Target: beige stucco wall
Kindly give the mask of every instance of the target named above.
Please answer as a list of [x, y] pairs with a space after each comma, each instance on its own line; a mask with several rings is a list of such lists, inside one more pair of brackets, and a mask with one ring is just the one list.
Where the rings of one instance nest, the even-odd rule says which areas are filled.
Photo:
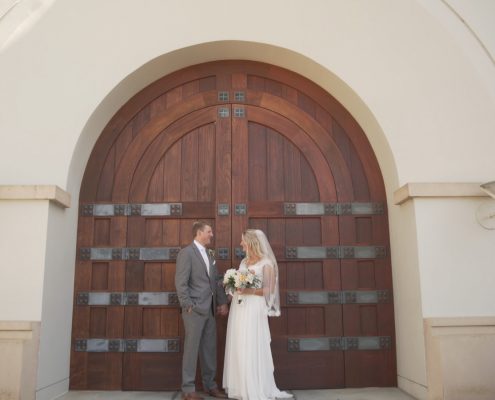
[[0, 287], [0, 321], [40, 321], [42, 313], [42, 303], [46, 240], [48, 220], [48, 200], [0, 200], [0, 251], [2, 255]]
[[[30, 201], [0, 200], [0, 246], [6, 250], [8, 263], [20, 261], [12, 254], [21, 254], [21, 265], [28, 273], [31, 287], [25, 288], [23, 269], [2, 269], [0, 303], [4, 305], [10, 291], [28, 291], [28, 297], [10, 309], [0, 307], [0, 319], [42, 321], [39, 371], [37, 381], [38, 399], [49, 399], [67, 388], [78, 193], [84, 167], [97, 137], [112, 115], [136, 92], [163, 75], [189, 65], [217, 59], [249, 59], [273, 63], [295, 71], [318, 83], [335, 97], [353, 114], [368, 135], [383, 171], [389, 203], [398, 351], [399, 385], [419, 398], [426, 398], [427, 378], [423, 317], [495, 315], [495, 303], [486, 300], [495, 276], [492, 266], [494, 233], [480, 228], [473, 219], [479, 199], [453, 200], [449, 198], [412, 200], [400, 206], [393, 206], [393, 192], [406, 182], [480, 182], [494, 180], [495, 74], [493, 59], [494, 16], [493, 1], [390, 0], [373, 1], [313, 0], [309, 3], [295, 0], [252, 1], [248, 5], [224, 0], [200, 1], [190, 0], [137, 2], [133, 0], [23, 1], [0, 21], [0, 33], [12, 35], [1, 40], [0, 61], [0, 184], [55, 184], [71, 193], [74, 205], [66, 210], [44, 200]], [[466, 15], [467, 26], [456, 14]]]

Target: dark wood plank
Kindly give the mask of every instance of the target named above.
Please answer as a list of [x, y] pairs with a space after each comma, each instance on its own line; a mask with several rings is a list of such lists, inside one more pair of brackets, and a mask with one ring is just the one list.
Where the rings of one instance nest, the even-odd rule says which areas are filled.
[[267, 200], [267, 145], [266, 128], [258, 124], [249, 124], [248, 128], [249, 132], [248, 137], [248, 160], [247, 171], [248, 177], [249, 193], [248, 198], [250, 202], [252, 201]]

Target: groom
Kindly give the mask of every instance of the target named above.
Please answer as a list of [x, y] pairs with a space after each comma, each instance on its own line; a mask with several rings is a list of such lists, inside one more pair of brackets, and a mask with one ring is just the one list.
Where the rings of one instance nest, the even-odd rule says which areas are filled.
[[224, 316], [228, 314], [227, 298], [223, 289], [217, 285], [217, 272], [215, 261], [206, 248], [210, 243], [213, 236], [212, 227], [202, 220], [193, 223], [192, 231], [194, 239], [193, 243], [181, 250], [177, 256], [175, 282], [177, 294], [182, 310], [182, 315], [185, 331], [185, 338], [182, 368], [182, 398], [188, 400], [199, 400], [203, 399], [195, 391], [195, 380], [197, 360], [199, 353], [203, 384], [205, 392], [212, 397], [227, 398], [226, 394], [219, 390], [215, 381], [216, 369], [216, 332], [215, 311]]

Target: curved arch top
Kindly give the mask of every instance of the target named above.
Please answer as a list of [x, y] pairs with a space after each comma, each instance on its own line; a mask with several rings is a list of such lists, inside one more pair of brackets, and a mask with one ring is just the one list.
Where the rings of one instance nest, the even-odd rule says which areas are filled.
[[[206, 61], [237, 58], [241, 54], [246, 58], [255, 61], [263, 61], [287, 69], [279, 78], [290, 81], [294, 71], [307, 78], [309, 85], [319, 89], [315, 95], [317, 100], [328, 99], [322, 103], [331, 107], [341, 101], [344, 105], [335, 116], [345, 129], [357, 122], [351, 115], [358, 118], [359, 124], [367, 134], [360, 137], [352, 137], [356, 144], [360, 141], [369, 141], [374, 150], [375, 156], [382, 168], [385, 185], [390, 188], [389, 193], [397, 187], [398, 181], [394, 158], [385, 136], [372, 113], [353, 90], [330, 71], [305, 56], [286, 49], [261, 43], [241, 41], [219, 41], [194, 45], [162, 55], [150, 61], [130, 74], [103, 99], [90, 117], [76, 144], [70, 166], [67, 184], [68, 189], [78, 193], [83, 171], [94, 144], [103, 130], [103, 121], [108, 120], [106, 131], [111, 126], [115, 133], [123, 128], [127, 122], [118, 118], [116, 111], [120, 108], [130, 114], [137, 112], [142, 104], [152, 100], [159, 93], [174, 88], [174, 80], [179, 68]], [[181, 72], [189, 75], [192, 81], [197, 77], [198, 70], [196, 65], [196, 69], [187, 68]], [[135, 93], [136, 88], [150, 86], [151, 90]], [[112, 145], [111, 135], [106, 137], [107, 146]], [[366, 171], [370, 166], [364, 159]], [[325, 96], [325, 92], [331, 93], [333, 97]], [[265, 70], [271, 68], [266, 65]], [[154, 80], [158, 81], [151, 85]]]
[[[245, 92], [245, 105], [255, 105], [283, 115], [297, 125], [320, 146], [329, 165], [333, 165], [333, 173], [338, 179], [353, 164], [355, 172], [353, 189], [342, 189], [352, 181], [349, 176], [340, 183], [341, 199], [346, 201], [374, 199], [384, 200], [386, 196], [378, 163], [364, 133], [359, 125], [335, 99], [315, 84], [292, 72], [275, 66], [249, 61], [222, 61], [193, 66], [161, 79], [144, 89], [126, 104], [109, 123], [102, 134], [89, 162], [81, 196], [81, 201], [107, 197], [110, 189], [114, 201], [126, 201], [132, 174], [143, 153], [157, 135], [173, 122], [190, 113], [210, 105], [223, 105], [213, 88], [231, 90], [241, 86]], [[102, 177], [116, 175], [113, 189], [106, 183], [98, 189], [98, 176]], [[136, 129], [140, 130], [138, 141], [135, 136]], [[132, 160], [127, 163], [119, 163], [123, 159]], [[335, 146], [335, 141], [341, 141], [340, 146]], [[347, 158], [346, 166], [343, 157]]]

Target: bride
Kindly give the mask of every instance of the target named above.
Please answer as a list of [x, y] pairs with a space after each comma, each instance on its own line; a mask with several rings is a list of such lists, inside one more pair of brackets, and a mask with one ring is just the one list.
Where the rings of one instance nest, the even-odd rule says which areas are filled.
[[228, 321], [223, 378], [223, 385], [230, 398], [242, 400], [266, 400], [278, 398], [291, 398], [291, 394], [278, 390], [274, 378], [274, 367], [270, 345], [271, 339], [268, 321], [268, 316], [280, 316], [280, 309], [278, 273], [277, 263], [269, 243], [264, 233], [260, 230], [249, 229], [244, 232], [240, 243], [246, 255], [239, 267], [240, 272], [249, 270], [257, 276], [259, 288], [238, 289], [233, 298]]

